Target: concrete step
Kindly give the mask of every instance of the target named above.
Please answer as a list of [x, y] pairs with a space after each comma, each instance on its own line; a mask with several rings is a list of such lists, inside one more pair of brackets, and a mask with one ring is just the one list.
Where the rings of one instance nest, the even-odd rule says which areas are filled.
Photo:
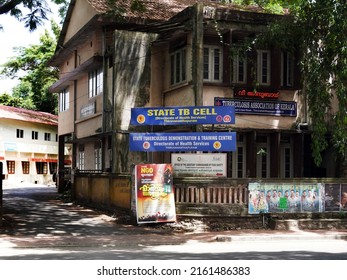
[[325, 230], [332, 229], [347, 229], [347, 219], [317, 219], [307, 218], [305, 219], [285, 219], [275, 220], [271, 221], [271, 228], [275, 229], [276, 230], [289, 230], [293, 231], [298, 230], [310, 230], [327, 229]]

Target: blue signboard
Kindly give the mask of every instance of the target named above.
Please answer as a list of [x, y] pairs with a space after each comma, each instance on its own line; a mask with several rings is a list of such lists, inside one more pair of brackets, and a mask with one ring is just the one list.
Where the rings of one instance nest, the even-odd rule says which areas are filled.
[[159, 151], [166, 152], [189, 151], [213, 151], [217, 152], [228, 151], [236, 151], [236, 132], [206, 132], [202, 133], [192, 132], [184, 133], [186, 132], [176, 133], [130, 133], [130, 151], [145, 151], [150, 152]]
[[283, 116], [288, 116], [295, 117], [297, 114], [297, 106], [296, 102], [290, 101], [262, 101], [258, 100], [236, 99], [219, 97], [215, 97], [215, 106], [235, 106], [235, 113], [240, 114], [268, 115]]
[[234, 106], [225, 106], [221, 107], [209, 106], [190, 106], [186, 107], [158, 107], [148, 108], [144, 107], [131, 109], [131, 125], [186, 125], [209, 124], [235, 124], [235, 111]]

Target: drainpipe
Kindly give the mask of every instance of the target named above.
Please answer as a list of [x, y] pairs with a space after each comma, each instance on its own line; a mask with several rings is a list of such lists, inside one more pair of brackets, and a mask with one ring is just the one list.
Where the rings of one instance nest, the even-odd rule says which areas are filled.
[[116, 79], [115, 62], [116, 57], [115, 52], [116, 52], [115, 47], [115, 42], [116, 38], [115, 31], [113, 31], [113, 37], [112, 44], [113, 42], [112, 50], [113, 54], [112, 55], [113, 59], [112, 64], [113, 62], [112, 69], [112, 105], [111, 114], [112, 122], [111, 120], [112, 132], [112, 144], [111, 148], [112, 164], [112, 173], [116, 173], [117, 169], [116, 156], [118, 149], [117, 133], [116, 132], [117, 126], [117, 122], [116, 105], [117, 107], [115, 96], [115, 77]]
[[101, 166], [102, 171], [105, 171], [106, 164], [105, 160], [106, 156], [106, 147], [105, 142], [106, 144], [105, 134], [107, 130], [108, 127], [107, 122], [109, 118], [108, 98], [107, 77], [107, 62], [106, 64], [107, 56], [106, 58], [107, 52], [107, 43], [106, 38], [107, 28], [105, 27], [104, 26], [102, 34], [103, 38], [102, 54], [103, 64], [102, 66], [103, 70], [103, 102], [102, 107], [103, 105], [102, 116], [102, 130], [101, 149], [102, 153], [101, 158], [102, 159]]

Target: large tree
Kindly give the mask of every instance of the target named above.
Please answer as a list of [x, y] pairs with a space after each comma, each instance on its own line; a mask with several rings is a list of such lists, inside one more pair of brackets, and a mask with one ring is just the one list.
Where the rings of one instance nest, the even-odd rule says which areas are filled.
[[[254, 45], [263, 44], [277, 45], [290, 51], [298, 47], [302, 55], [298, 61], [301, 67], [303, 90], [308, 102], [308, 109], [310, 121], [310, 129], [312, 133], [312, 149], [314, 160], [318, 166], [322, 161], [322, 152], [327, 148], [334, 148], [337, 156], [347, 161], [347, 48], [347, 44], [343, 37], [347, 30], [347, 1], [335, 0], [293, 0], [289, 1], [279, 0], [224, 0], [224, 2], [239, 4], [248, 4], [257, 5], [267, 11], [278, 13], [285, 13], [289, 16], [282, 21], [269, 26], [268, 30], [249, 42]], [[338, 108], [333, 108], [336, 103]]]
[[57, 113], [57, 96], [49, 92], [48, 89], [58, 78], [58, 70], [55, 68], [47, 66], [47, 62], [54, 55], [57, 40], [60, 30], [58, 25], [52, 21], [52, 29], [55, 36], [51, 36], [47, 30], [41, 35], [39, 44], [26, 47], [20, 47], [16, 48], [17, 55], [4, 64], [1, 74], [11, 78], [16, 77], [17, 74], [23, 71], [27, 74], [20, 78], [20, 83], [13, 91], [13, 96], [23, 101], [20, 107], [53, 113]]
[[[34, 31], [38, 26], [43, 25], [48, 18], [47, 17], [51, 11], [49, 7], [49, 2], [53, 2], [60, 6], [60, 11], [62, 18], [65, 11], [69, 1], [67, 0], [52, 0], [48, 1], [44, 0], [0, 0], [0, 14], [9, 14], [15, 17], [20, 21], [24, 22], [25, 27], [27, 27], [30, 31]], [[2, 28], [1, 24], [0, 28]]]

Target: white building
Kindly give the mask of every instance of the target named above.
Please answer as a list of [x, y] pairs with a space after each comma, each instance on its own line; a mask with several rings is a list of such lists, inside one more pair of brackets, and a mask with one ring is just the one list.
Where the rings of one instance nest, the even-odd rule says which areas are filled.
[[5, 174], [5, 180], [11, 183], [29, 182], [36, 184], [51, 184], [53, 181], [53, 175], [57, 169], [58, 147], [57, 135], [58, 131], [58, 116], [49, 113], [33, 111], [14, 107], [0, 105], [0, 160], [3, 164], [3, 174]]

